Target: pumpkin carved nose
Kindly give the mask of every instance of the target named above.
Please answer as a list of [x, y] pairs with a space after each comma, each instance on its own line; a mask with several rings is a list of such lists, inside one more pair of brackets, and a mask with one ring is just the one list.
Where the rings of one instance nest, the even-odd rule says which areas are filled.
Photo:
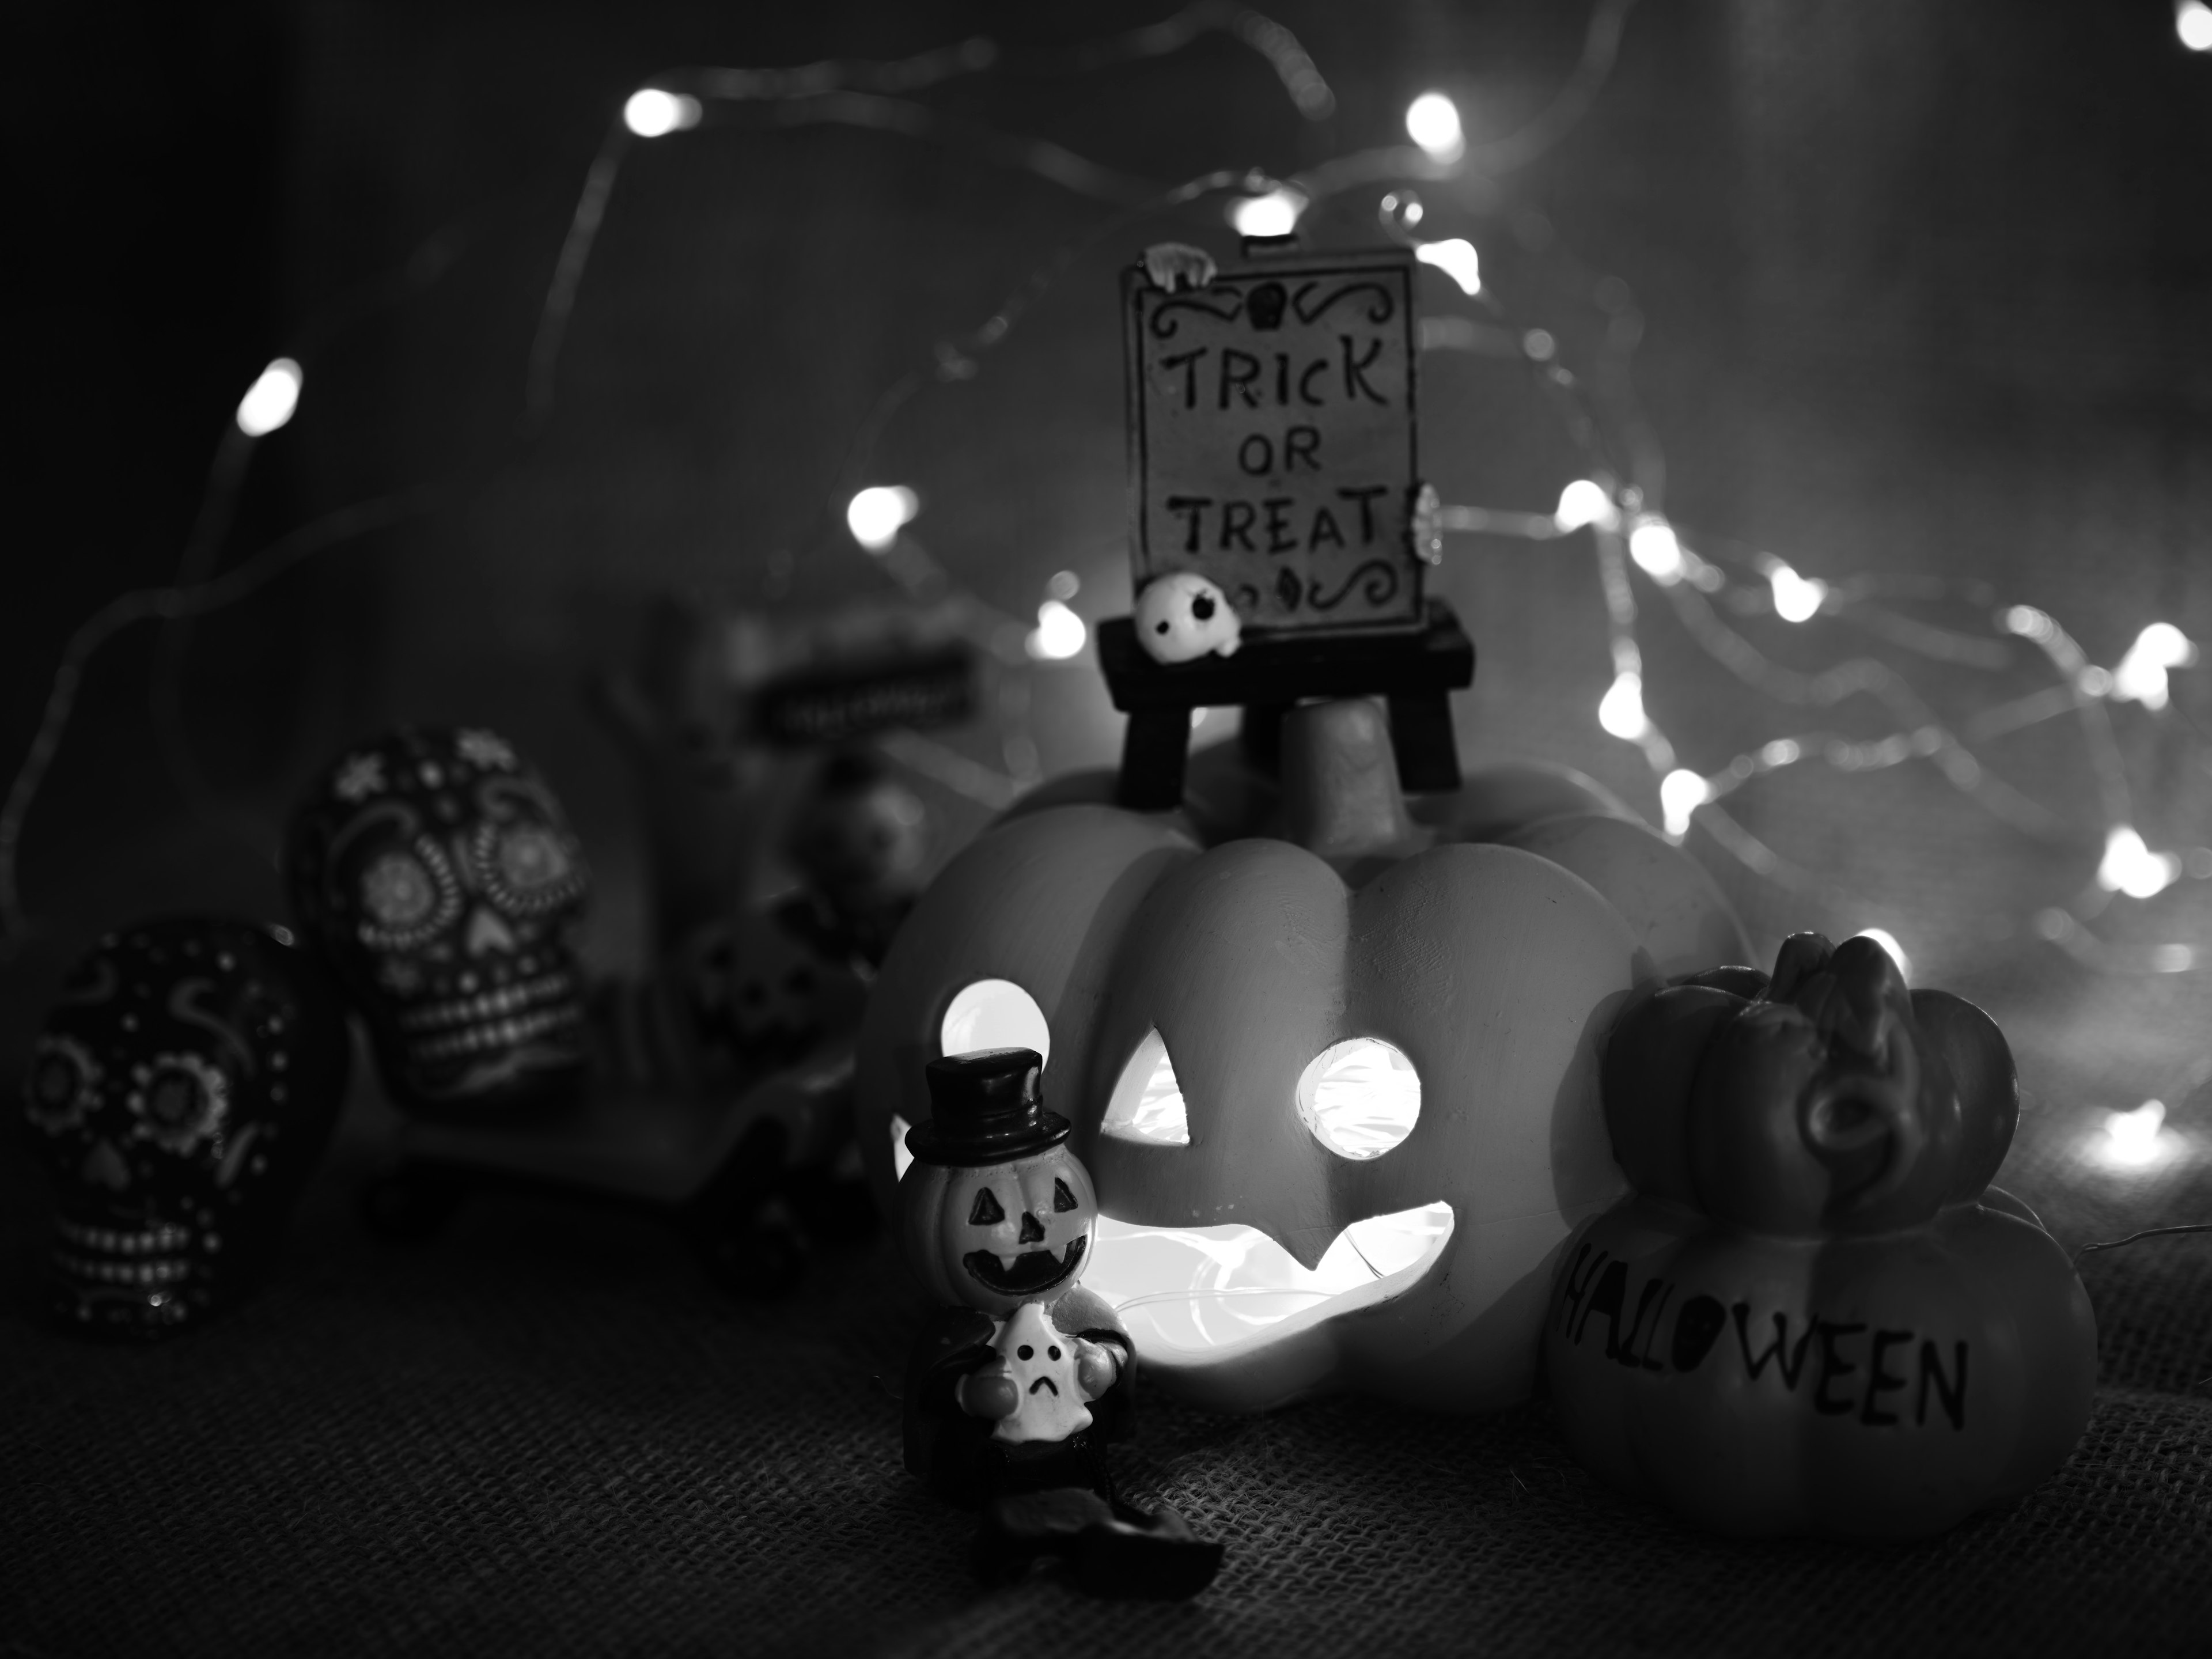
[[1032, 1212], [1024, 1212], [1022, 1218], [1018, 1240], [1020, 1243], [1042, 1243], [1045, 1237], [1044, 1229], [1036, 1215]]

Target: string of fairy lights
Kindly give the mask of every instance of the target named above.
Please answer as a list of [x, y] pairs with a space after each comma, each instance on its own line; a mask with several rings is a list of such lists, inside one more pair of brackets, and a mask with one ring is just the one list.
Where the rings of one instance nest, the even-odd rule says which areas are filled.
[[[1377, 186], [1379, 222], [1486, 312], [1487, 323], [1457, 316], [1423, 319], [1425, 349], [1471, 349], [1519, 356], [1551, 398], [1586, 464], [1549, 513], [1448, 505], [1439, 530], [1542, 542], [1588, 534], [1599, 567], [1613, 675], [1594, 713], [1602, 731], [1638, 748], [1650, 769], [1668, 836], [1680, 841], [1697, 829], [1758, 877], [1850, 912], [1869, 908], [1752, 833], [1725, 803], [1754, 781], [1815, 763], [1851, 775], [1924, 763], [1976, 805], [2025, 835], [2063, 841], [2068, 820], [2006, 781], [1973, 745], [2034, 724], [2070, 719], [2097, 779], [2104, 847], [2089, 889], [2019, 919], [2019, 927], [2100, 973], [2178, 974], [2203, 968], [2205, 951], [2185, 941], [2121, 945], [2089, 926], [2112, 897], [2149, 902], [2182, 880], [2212, 880], [2212, 848], [2152, 848], [2137, 829], [2111, 706], [2132, 702], [2152, 719], [2180, 719], [2171, 677], [2202, 661], [2202, 647], [2168, 621], [2147, 619], [2117, 664], [2094, 664], [2055, 617], [2027, 604], [1997, 602], [1981, 584], [1863, 574], [1815, 579], [1777, 554], [1698, 538], [1650, 504], [1656, 443], [1629, 402], [1606, 421], [1546, 330], [1516, 328], [1482, 279], [1480, 252], [1467, 237], [1424, 238], [1420, 185], [1499, 176], [1527, 163], [1571, 131], [1609, 75], [1632, 0], [1600, 0], [1573, 72], [1536, 118], [1503, 138], [1470, 144], [1453, 99], [1425, 91], [1406, 109], [1407, 143], [1358, 151], [1280, 180], [1255, 169], [1220, 169], [1169, 187], [1133, 178], [1049, 143], [953, 119], [913, 96], [956, 76], [982, 74], [1073, 75], [1182, 50], [1207, 33], [1228, 35], [1262, 58], [1303, 118], [1326, 119], [1336, 101], [1325, 77], [1291, 30], [1247, 7], [1202, 0], [1154, 26], [1048, 52], [1016, 52], [980, 37], [902, 60], [763, 70], [693, 69], [659, 76], [627, 98], [586, 173], [543, 302], [526, 367], [519, 436], [541, 432], [553, 405], [562, 343], [625, 159], [635, 145], [697, 129], [714, 110], [781, 125], [842, 124], [943, 144], [988, 165], [1018, 169], [1115, 210], [1076, 241], [1054, 251], [973, 331], [944, 341], [878, 397], [851, 442], [838, 503], [844, 532], [902, 585], [946, 577], [907, 532], [921, 505], [911, 486], [874, 482], [874, 450], [892, 416], [926, 387], [970, 381], [1036, 300], [1090, 251], [1135, 223], [1225, 196], [1227, 221], [1243, 235], [1284, 235], [1321, 200]], [[21, 830], [66, 726], [86, 659], [131, 622], [198, 617], [242, 599], [304, 557], [453, 499], [454, 491], [426, 489], [328, 514], [218, 576], [118, 596], [68, 641], [38, 730], [0, 807], [0, 951], [17, 945], [31, 927], [17, 885]], [[1638, 611], [1639, 584], [1720, 667], [1781, 708], [1815, 716], [1853, 698], [1869, 698], [1895, 721], [1886, 736], [1852, 739], [1814, 726], [1776, 735], [1706, 772], [1692, 767], [1647, 709]], [[1904, 673], [1870, 655], [1808, 673], [1775, 663], [1724, 612], [1799, 625], [1824, 616], [1935, 662], [1996, 672], [2024, 642], [2049, 661], [2050, 684], [1960, 722], [1947, 722]], [[1042, 666], [1078, 659], [1088, 642], [1072, 571], [1053, 574], [1016, 654]], [[250, 446], [295, 418], [305, 381], [298, 360], [271, 362], [241, 398], [227, 447]], [[919, 740], [899, 756], [989, 805], [1004, 805], [1024, 782]], [[1625, 283], [1602, 276], [1591, 283], [1616, 325], [1606, 335], [1607, 386], [1620, 389], [1640, 326]], [[2212, 7], [2182, 0], [2176, 33], [2190, 51], [2212, 51]], [[1940, 628], [1896, 607], [1899, 599], [1948, 601], [1977, 616], [1974, 627]], [[201, 520], [225, 525], [243, 465], [213, 471]], [[1009, 618], [975, 600], [1002, 645]], [[212, 550], [199, 550], [198, 574], [216, 568]], [[1639, 464], [1620, 466], [1609, 436]]]

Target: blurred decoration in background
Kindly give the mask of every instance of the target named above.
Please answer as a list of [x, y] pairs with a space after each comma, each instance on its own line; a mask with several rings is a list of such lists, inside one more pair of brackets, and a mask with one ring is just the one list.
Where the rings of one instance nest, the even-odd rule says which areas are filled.
[[[315, 544], [319, 571], [210, 623], [177, 681], [205, 703], [207, 845], [280, 795], [325, 739], [240, 749], [218, 713], [298, 670], [321, 690], [280, 711], [337, 738], [395, 719], [467, 715], [512, 730], [561, 785], [604, 881], [586, 954], [637, 967], [698, 918], [799, 879], [781, 836], [809, 774], [755, 740], [749, 698], [813, 659], [786, 645], [864, 600], [944, 618], [980, 669], [971, 720], [864, 740], [931, 819], [933, 861], [1042, 777], [1103, 759], [1117, 729], [1087, 664], [1095, 622], [1122, 609], [1119, 372], [1106, 294], [1115, 269], [1160, 235], [1298, 234], [1316, 247], [1399, 239], [1431, 267], [1419, 338], [1448, 592], [1486, 654], [1455, 723], [1474, 751], [1574, 762], [1711, 860], [1757, 932], [1876, 923], [1942, 976], [2063, 954], [2096, 971], [2169, 977], [2200, 969], [2212, 861], [2198, 645], [2212, 625], [2185, 526], [2204, 521], [2188, 378], [2163, 319], [2206, 257], [2183, 166], [2203, 106], [2203, 6], [2176, 7], [2173, 35], [2016, 27], [1975, 85], [1940, 88], [1925, 67], [1987, 33], [1968, 17], [1738, 0], [1700, 21], [1631, 6], [1445, 8], [1408, 1], [1364, 15], [1117, 9], [1103, 33], [973, 34], [950, 12], [861, 30], [838, 15], [734, 20], [709, 31], [562, 13], [532, 36], [342, 5], [287, 27], [296, 157], [252, 282], [302, 301], [219, 376], [235, 433], [284, 445], [276, 477], [210, 477], [201, 517], [245, 516], [201, 563], [220, 585], [302, 504], [428, 499], [349, 518]], [[41, 737], [0, 820], [0, 854], [70, 927], [118, 898], [66, 866], [70, 817], [24, 840], [29, 792], [57, 751]], [[259, 582], [138, 596], [80, 635], [46, 705], [64, 715], [94, 647], [137, 616], [176, 623]], [[266, 887], [249, 834], [228, 864], [175, 844], [143, 878]], [[572, 693], [579, 672], [631, 655], [639, 665], [584, 724]], [[112, 720], [64, 757], [57, 781], [97, 799]], [[2060, 92], [2126, 86], [2075, 123], [2021, 125]], [[2069, 180], [2136, 179], [2127, 214]], [[331, 575], [357, 532], [408, 524]], [[723, 53], [761, 68], [659, 69]]]

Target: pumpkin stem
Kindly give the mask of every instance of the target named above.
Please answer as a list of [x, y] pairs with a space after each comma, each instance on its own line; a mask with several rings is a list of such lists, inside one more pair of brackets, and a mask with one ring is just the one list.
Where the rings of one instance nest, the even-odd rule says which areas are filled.
[[1433, 842], [1434, 831], [1413, 823], [1406, 807], [1384, 709], [1373, 700], [1358, 699], [1308, 704], [1289, 711], [1284, 718], [1281, 742], [1282, 836], [1340, 867], [1371, 860], [1401, 860]]

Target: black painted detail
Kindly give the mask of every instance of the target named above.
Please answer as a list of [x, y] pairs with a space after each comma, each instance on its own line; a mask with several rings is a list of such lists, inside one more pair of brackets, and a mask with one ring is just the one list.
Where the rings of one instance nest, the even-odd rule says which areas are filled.
[[1692, 1371], [1701, 1364], [1727, 1324], [1727, 1313], [1720, 1301], [1708, 1295], [1699, 1295], [1685, 1303], [1677, 1317], [1670, 1356], [1674, 1368], [1679, 1371]]
[[981, 1284], [996, 1292], [1025, 1297], [1072, 1278], [1079, 1267], [1087, 1240], [1079, 1237], [1071, 1242], [1062, 1255], [1055, 1257], [1050, 1251], [1030, 1251], [1018, 1254], [1011, 1272], [1002, 1266], [996, 1253], [981, 1250], [970, 1252], [963, 1258], [963, 1267]]

